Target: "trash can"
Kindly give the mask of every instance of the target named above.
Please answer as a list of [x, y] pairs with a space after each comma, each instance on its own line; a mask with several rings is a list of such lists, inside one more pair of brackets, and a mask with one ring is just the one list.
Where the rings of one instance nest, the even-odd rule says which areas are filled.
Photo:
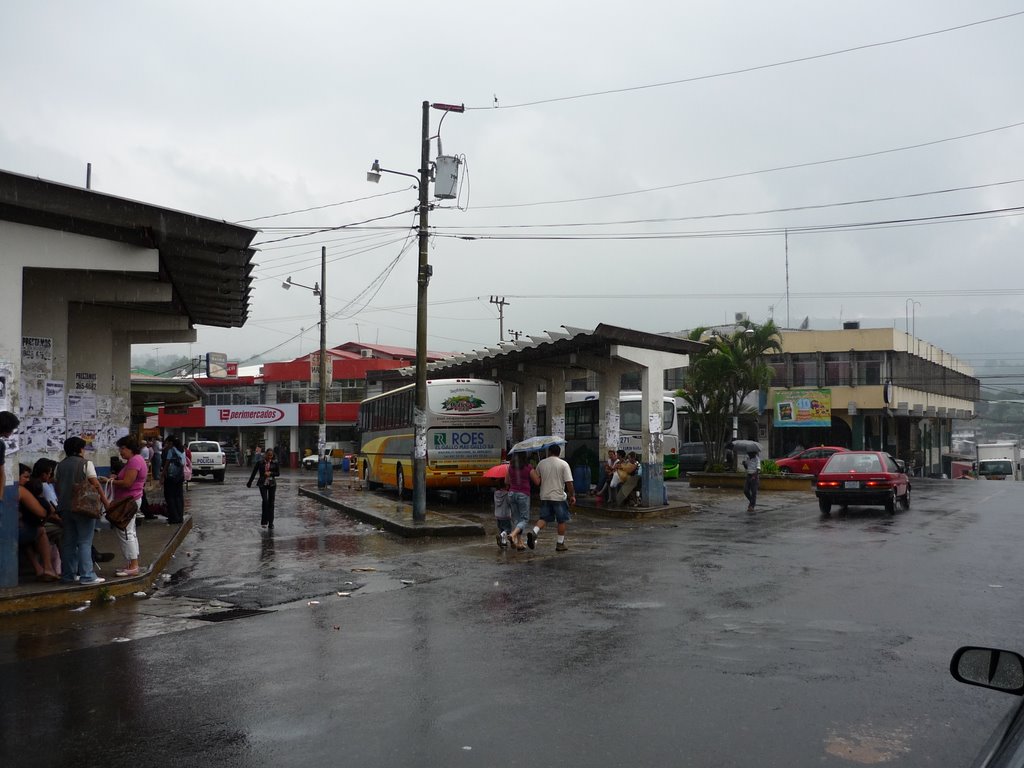
[[318, 481], [317, 479], [318, 488], [322, 489], [333, 484], [333, 466], [329, 455], [320, 458], [318, 465]]
[[591, 470], [589, 465], [579, 465], [573, 471], [573, 481], [575, 490], [578, 495], [584, 495], [589, 494], [591, 483]]
[[0, 504], [0, 588], [16, 587], [18, 583], [18, 525], [19, 519], [18, 496], [18, 487], [16, 483], [1, 489], [2, 495], [2, 504]]
[[343, 473], [348, 474], [351, 468], [350, 459], [348, 455], [344, 455], [342, 459], [341, 464], [341, 469]]

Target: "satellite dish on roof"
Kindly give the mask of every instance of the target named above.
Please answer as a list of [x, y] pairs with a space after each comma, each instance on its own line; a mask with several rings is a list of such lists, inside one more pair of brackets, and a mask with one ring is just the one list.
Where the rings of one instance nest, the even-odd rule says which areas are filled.
[[809, 316], [805, 316], [804, 320], [800, 323], [799, 330], [805, 330], [809, 329]]

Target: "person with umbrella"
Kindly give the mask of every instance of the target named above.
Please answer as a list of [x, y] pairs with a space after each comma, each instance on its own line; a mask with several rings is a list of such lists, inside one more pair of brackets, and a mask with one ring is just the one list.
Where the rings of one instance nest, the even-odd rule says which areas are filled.
[[556, 552], [566, 552], [565, 537], [567, 523], [571, 520], [569, 505], [575, 505], [576, 499], [571, 470], [567, 462], [560, 458], [561, 446], [557, 443], [549, 446], [547, 457], [538, 464], [535, 471], [539, 477], [541, 508], [539, 519], [533, 528], [527, 532], [527, 545], [531, 550], [535, 548], [540, 531], [550, 522], [557, 522], [557, 533]]
[[742, 463], [746, 472], [746, 476], [744, 484], [744, 494], [749, 503], [747, 512], [755, 512], [759, 482], [760, 460], [759, 456], [760, 448], [758, 444], [747, 441], [735, 441], [738, 442], [745, 442], [747, 457]]

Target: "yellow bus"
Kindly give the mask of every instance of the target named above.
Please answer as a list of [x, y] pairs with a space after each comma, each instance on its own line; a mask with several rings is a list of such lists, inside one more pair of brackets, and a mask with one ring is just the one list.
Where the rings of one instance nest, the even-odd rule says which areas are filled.
[[[502, 461], [505, 450], [505, 412], [501, 384], [481, 379], [440, 379], [427, 381], [427, 410], [425, 416], [427, 489], [458, 488], [493, 485], [493, 481], [483, 477], [484, 472]], [[359, 428], [361, 435], [361, 447], [358, 460], [360, 474], [370, 488], [385, 486], [394, 488], [400, 493], [413, 487], [413, 414], [415, 399], [414, 384], [365, 399], [359, 408]]]

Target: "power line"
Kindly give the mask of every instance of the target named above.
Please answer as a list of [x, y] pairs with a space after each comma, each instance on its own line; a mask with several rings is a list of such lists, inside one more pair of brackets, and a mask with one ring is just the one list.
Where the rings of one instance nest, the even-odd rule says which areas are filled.
[[312, 231], [301, 234], [297, 234], [277, 239], [264, 241], [257, 243], [253, 243], [251, 247], [258, 249], [263, 245], [319, 234], [332, 231], [336, 231], [390, 218], [417, 211], [415, 207], [414, 209], [407, 209], [393, 213], [347, 224], [316, 229]]
[[964, 134], [909, 145], [821, 160], [796, 163], [681, 182], [636, 190], [575, 198], [522, 203], [475, 206], [474, 210], [533, 207], [538, 206], [583, 202], [629, 196], [751, 176], [862, 159], [932, 146], [1016, 128], [1024, 125], [1024, 120], [1014, 123]]
[[433, 231], [433, 236], [464, 240], [521, 241], [633, 241], [650, 240], [707, 239], [734, 237], [775, 236], [786, 233], [795, 234], [807, 234], [893, 228], [978, 220], [1024, 214], [1024, 206], [1010, 207], [921, 217], [832, 224], [719, 230], [705, 230], [655, 233], [638, 232], [534, 235], [528, 234], [451, 233], [437, 230]]
[[444, 227], [445, 231], [479, 229], [523, 229], [568, 228], [591, 226], [604, 226], [634, 224], [650, 224], [751, 216], [825, 209], [917, 198], [1024, 183], [1024, 179], [1013, 179], [998, 182], [947, 188], [929, 191], [851, 200], [838, 202], [736, 212], [672, 217], [665, 217], [608, 221], [531, 224], [512, 224]]
[[239, 220], [233, 223], [238, 224], [286, 216], [329, 208], [378, 198], [407, 191], [411, 188], [414, 189], [415, 185], [410, 185], [409, 187], [359, 198], [328, 204], [285, 212]]
[[595, 97], [664, 87], [738, 75], [837, 56], [869, 49], [893, 45], [965, 29], [1011, 18], [1022, 15], [1023, 11], [1008, 14], [932, 31], [879, 42], [869, 43], [843, 49], [759, 65], [710, 74], [648, 84], [596, 91], [500, 106], [495, 103], [486, 106], [466, 107], [466, 111], [498, 111]]

